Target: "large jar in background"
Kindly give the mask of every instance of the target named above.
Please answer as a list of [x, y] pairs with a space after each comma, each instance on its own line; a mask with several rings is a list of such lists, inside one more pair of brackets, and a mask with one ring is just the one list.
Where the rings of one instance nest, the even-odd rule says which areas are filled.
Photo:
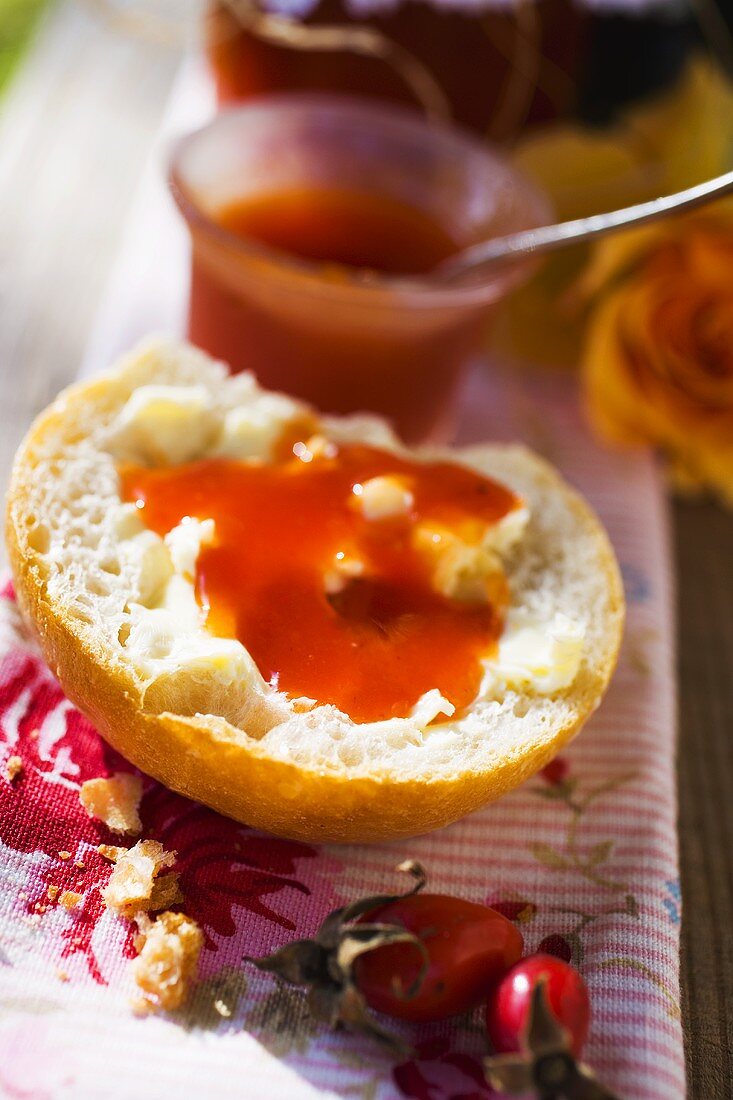
[[376, 96], [397, 101], [446, 117], [494, 141], [510, 140], [530, 126], [557, 118], [578, 117], [603, 123], [619, 105], [665, 86], [676, 77], [695, 33], [689, 20], [680, 17], [680, 5], [657, 3], [644, 14], [644, 1], [607, 0], [603, 10], [568, 0], [523, 0], [499, 10], [492, 0], [466, 4], [436, 0], [406, 0], [388, 5], [372, 0], [219, 0], [209, 4], [205, 28], [206, 46], [221, 103], [272, 92], [319, 90]]

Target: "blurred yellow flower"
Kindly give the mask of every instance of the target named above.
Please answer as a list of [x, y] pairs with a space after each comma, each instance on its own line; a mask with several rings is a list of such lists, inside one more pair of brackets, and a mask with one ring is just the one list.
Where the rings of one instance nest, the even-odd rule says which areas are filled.
[[678, 484], [690, 489], [709, 488], [733, 506], [733, 207], [721, 203], [712, 210], [609, 239], [600, 246], [583, 282], [594, 298], [588, 318], [582, 359], [582, 375], [587, 405], [593, 424], [611, 441], [634, 444], [653, 443], [667, 454]]
[[[670, 92], [628, 112], [612, 129], [600, 130], [558, 124], [521, 143], [513, 155], [517, 165], [546, 189], [553, 201], [558, 219], [579, 217], [640, 201], [680, 189], [728, 169], [733, 151], [733, 88], [713, 64], [699, 57], [688, 66], [680, 83]], [[492, 340], [493, 347], [510, 355], [552, 365], [577, 366], [585, 321], [585, 304], [577, 284], [597, 247], [578, 246], [564, 250], [546, 261], [535, 277], [510, 297], [499, 311]]]

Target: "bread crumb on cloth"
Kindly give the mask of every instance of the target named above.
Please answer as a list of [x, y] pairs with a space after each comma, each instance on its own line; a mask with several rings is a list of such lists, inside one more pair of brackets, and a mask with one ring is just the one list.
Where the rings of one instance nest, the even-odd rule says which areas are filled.
[[[184, 1003], [195, 980], [203, 939], [202, 933], [196, 922], [183, 914], [170, 911], [169, 906], [183, 903], [176, 872], [160, 873], [175, 864], [176, 853], [167, 850], [156, 840], [140, 840], [130, 849], [108, 845], [98, 845], [98, 853], [115, 865], [102, 896], [108, 908], [135, 921], [139, 931], [134, 943], [139, 954], [133, 965], [133, 976], [141, 992], [132, 1002], [134, 1011], [140, 1015], [155, 1011], [173, 1011]], [[150, 919], [148, 912], [159, 912], [158, 917]]]
[[120, 856], [128, 851], [128, 849], [112, 845], [100, 844], [97, 848], [98, 853], [106, 860], [115, 863]]
[[83, 895], [75, 891], [66, 890], [61, 893], [58, 899], [61, 906], [68, 911], [71, 911], [76, 908], [83, 899]]
[[[167, 851], [156, 840], [141, 840], [128, 850], [118, 848], [114, 857], [115, 866], [107, 886], [101, 894], [108, 908], [128, 917], [133, 917], [139, 912], [155, 911], [179, 903], [182, 899], [178, 885], [178, 877], [174, 872], [158, 879], [161, 871], [172, 866], [176, 858], [176, 853]], [[110, 854], [105, 858], [113, 858]]]
[[197, 923], [183, 914], [165, 911], [152, 921], [143, 914], [136, 918], [140, 931], [136, 944], [140, 953], [132, 965], [134, 979], [141, 992], [133, 1001], [133, 1009], [140, 1014], [156, 1011], [172, 1011], [181, 1007], [187, 998], [196, 979], [199, 958], [203, 944], [203, 934]]
[[5, 774], [9, 783], [13, 784], [16, 779], [22, 775], [24, 765], [21, 757], [17, 755], [11, 755], [8, 759], [5, 766]]
[[142, 823], [138, 812], [143, 792], [142, 781], [139, 777], [128, 773], [115, 773], [112, 777], [88, 780], [81, 785], [79, 797], [82, 805], [90, 816], [101, 820], [114, 832], [133, 835], [139, 834], [142, 829]]

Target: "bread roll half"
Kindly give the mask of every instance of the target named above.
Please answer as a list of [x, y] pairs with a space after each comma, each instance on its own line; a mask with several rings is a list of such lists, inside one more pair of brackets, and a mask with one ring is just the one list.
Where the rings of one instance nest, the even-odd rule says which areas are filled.
[[[450, 823], [518, 785], [548, 762], [598, 707], [616, 662], [625, 612], [617, 563], [605, 532], [589, 507], [547, 464], [521, 446], [481, 446], [459, 451], [412, 452], [415, 459], [440, 457], [467, 465], [514, 490], [527, 504], [529, 518], [523, 531], [499, 549], [511, 596], [507, 627], [473, 704], [451, 717], [437, 692], [427, 691], [409, 716], [359, 724], [333, 706], [294, 700], [263, 679], [251, 656], [238, 640], [209, 634], [191, 582], [206, 520], [162, 537], [145, 528], [133, 504], [120, 502], [120, 462], [167, 466], [216, 455], [262, 460], [281, 427], [304, 412], [302, 404], [260, 390], [249, 376], [228, 377], [224, 367], [189, 346], [154, 342], [133, 353], [111, 373], [67, 389], [35, 422], [17, 455], [8, 496], [7, 539], [19, 603], [63, 689], [117, 751], [167, 786], [249, 825], [283, 836], [311, 841], [368, 842], [419, 834]], [[382, 421], [361, 416], [320, 419], [320, 430], [337, 445], [355, 441], [406, 454]]]

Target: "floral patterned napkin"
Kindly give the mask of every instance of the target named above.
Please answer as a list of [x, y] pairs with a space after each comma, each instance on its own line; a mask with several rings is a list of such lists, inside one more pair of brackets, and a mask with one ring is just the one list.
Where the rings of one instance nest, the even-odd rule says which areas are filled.
[[[115, 839], [83, 812], [77, 793], [81, 781], [127, 767], [67, 701], [25, 634], [8, 587], [0, 600], [0, 762], [19, 755], [24, 770], [13, 783], [0, 778], [0, 1089], [17, 1097], [126, 1098], [144, 1089], [187, 1097], [410, 1097], [416, 1100], [475, 1100], [489, 1095], [478, 1064], [484, 1046], [479, 1018], [418, 1031], [419, 1058], [397, 1066], [364, 1039], [317, 1033], [307, 1019], [300, 997], [241, 965], [241, 956], [264, 953], [295, 935], [311, 934], [328, 910], [348, 897], [392, 887], [394, 866], [409, 855], [426, 864], [432, 888], [491, 903], [520, 925], [529, 946], [577, 961], [589, 983], [595, 1015], [587, 1058], [610, 1087], [632, 1100], [672, 1100], [685, 1094], [678, 998], [679, 901], [674, 790], [674, 698], [666, 512], [652, 461], [600, 451], [583, 428], [571, 382], [554, 376], [505, 374], [498, 370], [475, 378], [466, 400], [465, 437], [523, 438], [554, 460], [591, 499], [609, 527], [625, 577], [630, 614], [621, 663], [604, 706], [569, 750], [518, 791], [462, 822], [419, 840], [357, 848], [316, 847], [257, 835], [148, 781], [142, 805], [144, 834], [177, 851], [187, 911], [201, 923], [206, 935], [200, 982], [190, 1006], [177, 1017], [138, 1020], [129, 1012], [131, 936], [129, 923], [106, 912], [99, 893], [110, 872], [95, 846]], [[48, 886], [83, 893], [83, 902], [71, 913], [49, 898]]]
[[[25, 633], [8, 584], [0, 602], [0, 1094], [27, 1100], [125, 1100], [136, 1095], [301, 1100], [311, 1097], [352, 1097], [358, 1100], [482, 1100], [490, 1095], [479, 1064], [486, 1047], [479, 1016], [410, 1032], [419, 1056], [399, 1065], [365, 1039], [315, 1031], [298, 995], [241, 963], [242, 956], [263, 954], [293, 937], [311, 934], [335, 903], [398, 884], [392, 868], [406, 857], [418, 858], [428, 868], [431, 888], [490, 903], [521, 925], [527, 946], [574, 959], [587, 979], [595, 1013], [586, 1057], [607, 1085], [629, 1100], [681, 1100], [685, 1093], [678, 981], [679, 914], [674, 757], [675, 741], [672, 600], [665, 497], [656, 467], [648, 456], [611, 453], [595, 444], [583, 423], [572, 378], [561, 375], [484, 367], [475, 374], [465, 396], [460, 440], [522, 439], [553, 461], [592, 501], [608, 528], [622, 566], [630, 612], [621, 662], [605, 703], [571, 747], [522, 788], [462, 822], [418, 840], [364, 847], [319, 847], [267, 837], [235, 824], [146, 780], [142, 805], [143, 833], [176, 850], [186, 910], [206, 933], [199, 983], [187, 1008], [173, 1016], [138, 1019], [130, 1012], [132, 939], [130, 924], [106, 911], [99, 894], [111, 871], [95, 848], [115, 839], [83, 812], [77, 793], [83, 780], [128, 768], [67, 701]], [[86, 363], [89, 370], [153, 326], [176, 328], [182, 289], [161, 257], [182, 254], [182, 239], [151, 170], [140, 195], [119, 268]], [[171, 111], [178, 124], [202, 104], [188, 75]], [[6, 761], [18, 755], [24, 768], [12, 783], [5, 778]], [[82, 894], [81, 903], [69, 911], [58, 900], [66, 890]]]

